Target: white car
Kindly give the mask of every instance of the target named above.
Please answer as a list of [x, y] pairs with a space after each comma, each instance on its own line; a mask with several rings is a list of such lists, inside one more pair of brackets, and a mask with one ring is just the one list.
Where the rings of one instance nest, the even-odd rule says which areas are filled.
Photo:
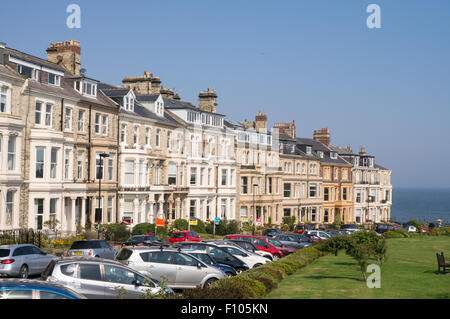
[[145, 247], [127, 247], [120, 250], [115, 259], [121, 263], [149, 277], [158, 281], [167, 280], [167, 286], [173, 289], [191, 289], [199, 286], [206, 287], [215, 281], [222, 279], [226, 277], [225, 273], [219, 269], [206, 264], [198, 259], [184, 252], [175, 249], [163, 248], [158, 249]]
[[410, 226], [406, 226], [404, 229], [409, 232], [417, 232], [417, 228], [414, 226], [408, 225]]
[[322, 240], [327, 239], [331, 237], [330, 235], [323, 231], [313, 230], [308, 230], [304, 232], [309, 235], [313, 235], [322, 239]]
[[263, 265], [264, 264], [270, 262], [270, 260], [255, 253], [253, 253], [249, 251], [247, 251], [242, 248], [232, 244], [215, 244], [219, 247], [226, 249], [226, 251], [233, 255], [244, 262], [251, 268], [252, 268]]

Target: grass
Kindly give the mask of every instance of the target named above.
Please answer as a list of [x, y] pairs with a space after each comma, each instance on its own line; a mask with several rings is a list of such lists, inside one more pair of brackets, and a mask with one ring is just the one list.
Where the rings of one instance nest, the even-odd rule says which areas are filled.
[[344, 251], [340, 252], [338, 256], [328, 255], [318, 259], [306, 267], [281, 282], [278, 288], [272, 291], [266, 298], [271, 299], [402, 299], [427, 299], [450, 298], [450, 275], [437, 274], [437, 263], [436, 252], [443, 252], [450, 257], [450, 238], [445, 236], [435, 237], [412, 238], [388, 239], [388, 259], [381, 268], [381, 288], [368, 288], [366, 284], [362, 279], [362, 274], [355, 260], [346, 255]]

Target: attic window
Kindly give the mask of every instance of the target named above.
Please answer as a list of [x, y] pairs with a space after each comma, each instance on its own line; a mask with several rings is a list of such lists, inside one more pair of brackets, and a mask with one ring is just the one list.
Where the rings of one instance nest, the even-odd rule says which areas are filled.
[[83, 83], [83, 94], [86, 95], [93, 96], [97, 96], [97, 85], [94, 83], [84, 80]]
[[330, 158], [333, 159], [337, 159], [337, 153], [335, 152], [331, 152], [330, 154]]
[[317, 151], [317, 155], [321, 158], [323, 158], [323, 154], [324, 155], [322, 151]]
[[312, 147], [310, 146], [306, 146], [306, 153], [309, 155], [313, 154], [312, 153]]
[[124, 96], [125, 103], [124, 101], [125, 109], [129, 111], [134, 111], [134, 98], [126, 96], [125, 98]]
[[52, 85], [59, 86], [60, 86], [60, 76], [55, 74], [49, 73], [48, 76], [48, 83]]

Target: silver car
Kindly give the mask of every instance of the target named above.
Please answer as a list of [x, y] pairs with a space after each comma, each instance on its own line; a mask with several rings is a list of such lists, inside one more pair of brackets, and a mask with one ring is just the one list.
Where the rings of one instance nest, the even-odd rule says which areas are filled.
[[190, 289], [199, 286], [203, 287], [208, 286], [215, 281], [225, 278], [226, 276], [224, 272], [214, 267], [206, 265], [204, 262], [188, 254], [178, 250], [165, 248], [154, 248], [136, 247], [134, 248], [122, 248], [116, 256], [117, 260], [133, 269], [159, 281], [165, 279], [167, 282], [167, 286], [173, 289]]
[[81, 257], [81, 256], [88, 257], [93, 257], [100, 258], [109, 259], [113, 260], [117, 252], [117, 250], [110, 246], [106, 241], [102, 240], [85, 240], [81, 241], [77, 241], [73, 242], [66, 255], [68, 257], [74, 256]]
[[297, 234], [280, 234], [273, 237], [273, 238], [279, 241], [284, 245], [295, 249], [300, 249], [312, 246], [312, 242], [308, 237]]
[[[97, 258], [75, 257], [67, 257], [69, 258], [54, 259], [43, 272], [41, 279], [46, 281], [63, 285], [90, 299], [116, 299], [120, 298], [129, 299], [137, 299], [148, 293], [155, 295], [162, 291], [159, 283], [115, 261]], [[166, 289], [165, 293], [173, 293], [172, 289]]]
[[28, 278], [28, 276], [36, 275], [40, 275], [52, 259], [57, 257], [46, 253], [36, 246], [29, 244], [21, 244], [17, 245], [0, 246], [0, 277], [13, 277]]

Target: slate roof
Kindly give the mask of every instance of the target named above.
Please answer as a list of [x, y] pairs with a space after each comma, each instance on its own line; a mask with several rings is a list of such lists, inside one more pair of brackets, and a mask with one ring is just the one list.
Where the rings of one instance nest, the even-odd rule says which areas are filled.
[[159, 98], [160, 94], [149, 94], [147, 95], [136, 95], [136, 99], [141, 102], [154, 102]]
[[322, 163], [330, 164], [351, 165], [349, 162], [345, 161], [342, 157], [338, 155], [336, 159], [332, 159], [330, 156], [330, 152], [333, 151], [333, 150], [320, 142], [313, 139], [305, 138], [296, 138], [297, 143], [300, 145], [308, 145], [312, 147], [313, 154], [314, 153], [318, 152], [316, 151], [321, 151], [324, 153], [323, 158], [318, 157]]
[[4, 53], [9, 55], [18, 59], [24, 60], [42, 66], [59, 71], [65, 73], [67, 72], [67, 70], [61, 66], [59, 66], [59, 65], [41, 58], [27, 54], [18, 50], [6, 47], [4, 50]]
[[176, 121], [169, 112], [164, 112], [164, 116], [162, 117], [159, 116], [154, 113], [138, 102], [135, 102], [134, 108], [134, 112], [128, 111], [122, 108], [121, 107], [120, 114], [122, 114], [141, 117], [147, 119], [149, 119], [166, 123], [174, 125], [179, 125], [179, 122]]

